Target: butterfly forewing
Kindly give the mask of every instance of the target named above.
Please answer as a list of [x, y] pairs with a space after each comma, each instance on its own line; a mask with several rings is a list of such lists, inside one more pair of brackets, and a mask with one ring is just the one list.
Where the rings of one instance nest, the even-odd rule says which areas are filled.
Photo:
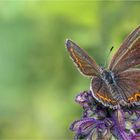
[[135, 66], [139, 64], [140, 64], [140, 26], [136, 28], [125, 40], [114, 56], [109, 66], [109, 68], [111, 71], [118, 72], [123, 71], [127, 69]]
[[81, 73], [87, 76], [91, 76], [100, 75], [100, 69], [98, 65], [96, 64], [95, 60], [94, 60], [82, 49], [76, 44], [70, 40], [67, 40], [66, 42], [66, 46], [69, 53], [72, 59], [77, 66]]

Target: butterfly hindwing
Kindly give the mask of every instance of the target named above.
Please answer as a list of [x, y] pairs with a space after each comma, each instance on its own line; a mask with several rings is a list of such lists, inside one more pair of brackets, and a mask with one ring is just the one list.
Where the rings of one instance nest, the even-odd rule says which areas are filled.
[[140, 69], [132, 68], [134, 69], [130, 69], [125, 71], [118, 74], [116, 81], [119, 87], [123, 90], [122, 95], [123, 96], [127, 97], [126, 98], [127, 103], [138, 103], [140, 100]]
[[91, 84], [91, 90], [93, 94], [93, 95], [98, 101], [102, 102], [105, 106], [109, 106], [112, 107], [117, 105], [117, 100], [116, 102], [113, 95], [106, 84], [101, 78], [97, 77], [93, 77]]

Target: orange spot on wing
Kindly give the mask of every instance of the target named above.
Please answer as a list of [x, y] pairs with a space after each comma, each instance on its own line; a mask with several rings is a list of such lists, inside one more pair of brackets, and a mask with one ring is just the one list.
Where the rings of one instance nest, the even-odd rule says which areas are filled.
[[129, 96], [128, 101], [130, 101], [134, 100], [134, 97], [130, 97]]
[[134, 93], [133, 96], [129, 97], [128, 100], [129, 101], [137, 101], [138, 99], [139, 96], [140, 98], [140, 93]]
[[110, 99], [110, 98], [105, 97], [103, 96], [99, 93], [97, 93], [97, 96], [103, 100], [103, 101], [110, 102], [114, 103], [115, 101]]
[[70, 47], [70, 50], [77, 63], [82, 70], [82, 64], [81, 63], [75, 54], [72, 47], [71, 49]]

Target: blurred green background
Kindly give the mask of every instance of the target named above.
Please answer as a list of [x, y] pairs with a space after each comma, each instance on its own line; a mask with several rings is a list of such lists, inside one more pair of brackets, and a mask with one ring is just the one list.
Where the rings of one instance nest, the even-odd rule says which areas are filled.
[[69, 130], [70, 123], [80, 118], [82, 110], [79, 105], [74, 102], [76, 94], [84, 90], [89, 90], [89, 86], [90, 80], [82, 76], [75, 68], [65, 48], [65, 42], [66, 38], [72, 39], [93, 56], [98, 63], [98, 64], [103, 65], [110, 48], [114, 46], [113, 54], [127, 35], [140, 24], [140, 2], [128, 2], [124, 1], [120, 2], [100, 2], [81, 0], [83, 1], [45, 1], [33, 0], [29, 1], [19, 0], [10, 0], [6, 1], [2, 0], [0, 2], [0, 138], [18, 139], [22, 138], [41, 139], [69, 139], [73, 138], [73, 134]]

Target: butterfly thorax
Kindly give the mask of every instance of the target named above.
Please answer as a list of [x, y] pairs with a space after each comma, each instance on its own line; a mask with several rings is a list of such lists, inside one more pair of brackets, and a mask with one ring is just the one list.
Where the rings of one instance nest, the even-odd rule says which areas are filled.
[[115, 84], [115, 82], [114, 73], [108, 70], [103, 70], [102, 75], [103, 80], [108, 84]]

